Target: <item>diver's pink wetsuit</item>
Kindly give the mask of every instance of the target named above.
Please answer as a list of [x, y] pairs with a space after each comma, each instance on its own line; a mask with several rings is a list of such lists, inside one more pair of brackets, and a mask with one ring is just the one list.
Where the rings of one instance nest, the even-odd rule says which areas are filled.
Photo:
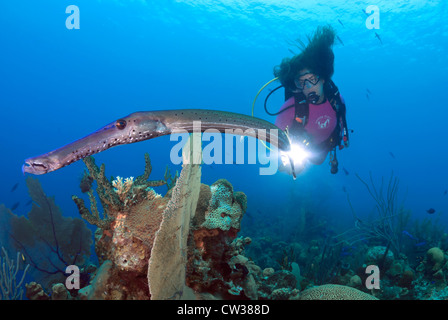
[[[317, 105], [309, 104], [309, 116], [307, 124], [305, 126], [305, 130], [312, 138], [313, 144], [317, 145], [329, 138], [336, 127], [337, 121], [336, 113], [327, 99], [324, 103]], [[284, 130], [288, 126], [290, 129], [295, 119], [295, 108], [292, 107], [277, 116], [275, 123], [280, 129]], [[282, 110], [294, 104], [294, 96], [286, 101], [281, 108]]]

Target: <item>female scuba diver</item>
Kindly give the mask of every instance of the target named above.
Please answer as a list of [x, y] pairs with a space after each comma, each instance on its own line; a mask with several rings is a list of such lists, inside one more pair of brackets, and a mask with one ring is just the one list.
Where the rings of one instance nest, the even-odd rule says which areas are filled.
[[[288, 132], [291, 144], [299, 155], [294, 157], [295, 161], [294, 166], [296, 173], [300, 172], [305, 166], [307, 161], [317, 165], [322, 164], [330, 151], [331, 174], [338, 173], [338, 162], [336, 156], [336, 147], [342, 148], [349, 145], [346, 117], [346, 109], [344, 101], [340, 95], [338, 89], [331, 79], [334, 72], [334, 55], [332, 48], [335, 37], [335, 30], [328, 26], [318, 28], [306, 47], [302, 48], [302, 52], [292, 58], [285, 58], [280, 65], [274, 68], [274, 74], [280, 81], [285, 90], [285, 102], [278, 113], [270, 113], [266, 110], [271, 115], [277, 115], [275, 123], [280, 129]], [[283, 159], [284, 171], [288, 171], [290, 166]]]

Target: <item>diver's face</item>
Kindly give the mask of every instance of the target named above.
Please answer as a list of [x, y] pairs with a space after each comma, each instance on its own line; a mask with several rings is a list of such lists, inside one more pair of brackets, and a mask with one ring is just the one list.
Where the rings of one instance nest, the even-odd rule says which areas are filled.
[[325, 80], [314, 74], [308, 69], [305, 69], [300, 71], [298, 76], [295, 81], [296, 86], [299, 91], [303, 92], [309, 103], [318, 104], [322, 103], [325, 99], [324, 92], [324, 84]]

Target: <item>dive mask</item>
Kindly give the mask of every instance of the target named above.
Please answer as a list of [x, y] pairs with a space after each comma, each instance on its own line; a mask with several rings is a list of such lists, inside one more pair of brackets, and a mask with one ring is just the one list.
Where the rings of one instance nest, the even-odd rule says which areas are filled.
[[[310, 89], [316, 85], [320, 80], [320, 77], [312, 73], [308, 72], [299, 76], [294, 82], [297, 89], [302, 92], [305, 88]], [[319, 101], [320, 97], [317, 93], [313, 91], [307, 94], [306, 98], [309, 103], [315, 104]], [[304, 77], [307, 76], [306, 78]]]
[[[295, 86], [301, 91], [302, 91], [306, 88], [311, 88], [317, 84], [319, 82], [320, 78], [319, 76], [309, 73], [306, 73], [306, 74], [300, 75], [298, 79], [294, 80]], [[306, 78], [302, 78], [306, 75], [310, 74], [310, 76]]]

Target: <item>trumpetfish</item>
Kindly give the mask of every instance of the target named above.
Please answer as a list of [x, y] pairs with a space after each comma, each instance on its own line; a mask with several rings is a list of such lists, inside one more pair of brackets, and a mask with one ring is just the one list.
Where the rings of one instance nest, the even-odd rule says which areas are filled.
[[[273, 143], [278, 149], [287, 152], [290, 148], [290, 140], [286, 133], [273, 124], [265, 120], [237, 113], [222, 111], [199, 109], [180, 109], [178, 110], [168, 110], [136, 112], [112, 122], [88, 135], [80, 139], [47, 153], [26, 159], [22, 167], [22, 172], [39, 175], [57, 170], [86, 157], [106, 150], [115, 146], [134, 143], [178, 132], [182, 130], [192, 133], [194, 128], [193, 122], [200, 121], [200, 128], [201, 132], [212, 128], [224, 134], [227, 129], [235, 130], [232, 133], [244, 136], [251, 136], [256, 138], [265, 137], [267, 142]], [[263, 131], [260, 136], [260, 129]]]

